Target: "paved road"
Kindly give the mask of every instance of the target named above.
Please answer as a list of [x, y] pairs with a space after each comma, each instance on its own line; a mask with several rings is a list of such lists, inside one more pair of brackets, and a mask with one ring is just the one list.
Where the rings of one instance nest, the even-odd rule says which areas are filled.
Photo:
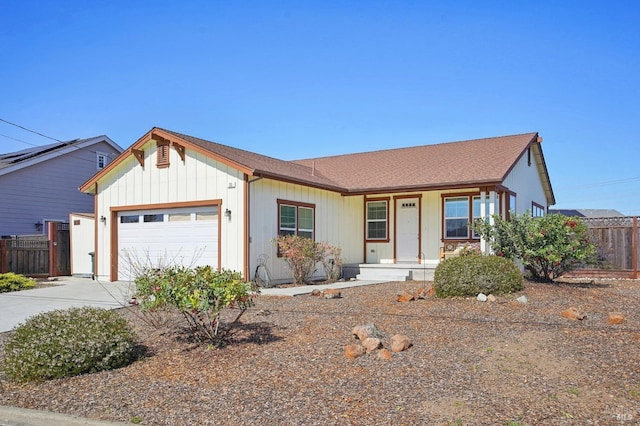
[[123, 282], [103, 283], [87, 278], [61, 277], [56, 281], [52, 281], [53, 286], [0, 294], [0, 332], [10, 331], [17, 325], [24, 322], [28, 318], [36, 314], [57, 309], [64, 309], [72, 307], [90, 306], [111, 309], [126, 305], [129, 299], [130, 291], [130, 284]]

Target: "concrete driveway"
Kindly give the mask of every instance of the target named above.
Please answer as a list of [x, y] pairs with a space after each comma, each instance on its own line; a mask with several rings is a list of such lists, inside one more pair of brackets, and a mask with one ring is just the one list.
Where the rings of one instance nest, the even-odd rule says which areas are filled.
[[90, 278], [59, 277], [57, 281], [49, 282], [54, 286], [6, 293], [0, 293], [0, 332], [8, 331], [32, 316], [43, 312], [74, 307], [88, 306], [112, 309], [128, 305], [131, 293], [132, 284], [125, 282], [101, 282], [95, 281]]

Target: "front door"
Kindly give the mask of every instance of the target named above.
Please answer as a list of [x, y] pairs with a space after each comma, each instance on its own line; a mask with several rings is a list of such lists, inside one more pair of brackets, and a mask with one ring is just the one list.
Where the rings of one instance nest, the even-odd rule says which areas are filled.
[[396, 242], [396, 262], [409, 262], [414, 263], [418, 262], [420, 237], [419, 230], [419, 198], [402, 198], [396, 200], [396, 232], [395, 236]]

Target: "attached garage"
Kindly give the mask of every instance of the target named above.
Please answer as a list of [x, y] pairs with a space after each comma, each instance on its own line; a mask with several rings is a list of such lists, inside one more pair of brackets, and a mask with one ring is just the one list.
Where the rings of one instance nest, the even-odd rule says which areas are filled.
[[209, 265], [216, 269], [219, 265], [219, 206], [198, 206], [174, 208], [155, 208], [135, 210], [120, 210], [113, 212], [117, 222], [118, 279], [123, 280], [131, 280], [141, 268], [152, 268], [173, 265], [180, 265], [191, 267]]

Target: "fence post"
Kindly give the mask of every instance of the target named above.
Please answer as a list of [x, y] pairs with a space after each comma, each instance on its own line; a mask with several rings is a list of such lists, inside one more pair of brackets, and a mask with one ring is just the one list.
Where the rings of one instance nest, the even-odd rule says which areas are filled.
[[7, 257], [6, 248], [6, 240], [0, 240], [0, 273], [4, 274], [5, 273], [7, 272], [6, 257]]
[[633, 266], [633, 279], [638, 279], [638, 225], [637, 221], [638, 217], [634, 215], [633, 220], [632, 246], [633, 254], [632, 252]]
[[57, 222], [48, 222], [48, 229], [49, 251], [49, 276], [54, 277], [58, 276], [57, 267]]

